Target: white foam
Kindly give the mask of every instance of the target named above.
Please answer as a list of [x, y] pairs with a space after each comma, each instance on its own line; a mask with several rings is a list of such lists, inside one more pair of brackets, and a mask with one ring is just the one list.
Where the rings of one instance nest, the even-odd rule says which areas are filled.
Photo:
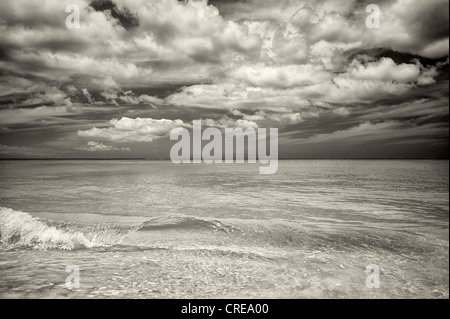
[[64, 229], [49, 225], [43, 221], [27, 213], [13, 210], [9, 208], [0, 207], [0, 245], [5, 248], [26, 247], [43, 250], [50, 249], [57, 249], [70, 250], [78, 248], [87, 248], [112, 245], [120, 242], [123, 236], [119, 236], [118, 232], [114, 228], [98, 229], [87, 228], [84, 230]]

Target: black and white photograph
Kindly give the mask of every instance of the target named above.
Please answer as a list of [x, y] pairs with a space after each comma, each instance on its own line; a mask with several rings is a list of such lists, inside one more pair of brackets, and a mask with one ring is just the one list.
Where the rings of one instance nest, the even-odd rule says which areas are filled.
[[[270, 304], [253, 300], [320, 299], [449, 299], [449, 0], [4, 0], [0, 2], [0, 299], [167, 299], [185, 302], [174, 313], [206, 316], [256, 314], [276, 315]], [[202, 300], [238, 300], [243, 302], [207, 306]]]

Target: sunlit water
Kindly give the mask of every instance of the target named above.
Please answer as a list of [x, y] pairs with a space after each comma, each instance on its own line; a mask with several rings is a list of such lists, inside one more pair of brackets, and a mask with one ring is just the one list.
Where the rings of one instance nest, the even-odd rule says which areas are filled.
[[[249, 164], [207, 165], [176, 165], [169, 162], [129, 161], [0, 161], [0, 297], [85, 298], [187, 298], [448, 298], [449, 294], [449, 223], [449, 161], [338, 161], [300, 160], [281, 162], [276, 175], [259, 175], [258, 166]], [[379, 289], [371, 289], [366, 286], [366, 265], [378, 265], [381, 271]], [[80, 270], [80, 287], [70, 290], [65, 286], [68, 265], [77, 265]]]

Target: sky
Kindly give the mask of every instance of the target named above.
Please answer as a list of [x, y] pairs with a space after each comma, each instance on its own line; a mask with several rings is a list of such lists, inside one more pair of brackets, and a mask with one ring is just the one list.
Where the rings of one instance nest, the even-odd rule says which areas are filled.
[[[279, 158], [448, 158], [449, 114], [448, 70], [449, 66], [449, 0], [415, 0], [375, 1], [381, 11], [380, 28], [368, 28], [366, 6], [374, 1], [338, 0], [221, 0], [201, 1], [151, 0], [2, 0], [0, 7], [0, 158], [168, 158], [172, 144], [169, 133], [176, 127], [192, 128], [192, 121], [201, 119], [203, 127], [232, 128], [279, 128]], [[66, 6], [75, 3], [80, 11], [80, 28], [68, 28]]]

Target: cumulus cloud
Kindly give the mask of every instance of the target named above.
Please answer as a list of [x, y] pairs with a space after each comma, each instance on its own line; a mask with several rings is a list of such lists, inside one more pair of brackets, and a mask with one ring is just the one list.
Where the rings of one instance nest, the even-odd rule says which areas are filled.
[[167, 101], [172, 104], [211, 108], [219, 107], [223, 108], [240, 109], [256, 108], [262, 110], [279, 110], [289, 109], [309, 112], [317, 110], [315, 106], [322, 102], [333, 103], [353, 103], [374, 101], [383, 95], [399, 95], [405, 93], [419, 85], [426, 85], [433, 84], [438, 73], [435, 67], [425, 67], [417, 60], [410, 63], [396, 64], [390, 57], [372, 61], [364, 61], [359, 57], [354, 59], [339, 72], [328, 72], [323, 65], [291, 65], [274, 67], [265, 65], [247, 66], [232, 70], [228, 79], [217, 83], [190, 86], [168, 97]]
[[[206, 1], [179, 2], [175, 0], [141, 1], [98, 1], [81, 0], [66, 2], [53, 0], [37, 5], [22, 0], [3, 2], [0, 16], [3, 22], [0, 28], [0, 43], [3, 57], [7, 63], [1, 62], [0, 67], [10, 72], [19, 73], [23, 76], [38, 76], [48, 80], [69, 81], [81, 80], [88, 83], [91, 89], [105, 90], [123, 87], [138, 86], [142, 83], [160, 83], [166, 81], [193, 81], [199, 76], [210, 78], [213, 67], [207, 63], [219, 63], [234, 52], [244, 55], [259, 54], [260, 38], [251, 34], [245, 25], [223, 20], [216, 8], [208, 5]], [[65, 25], [65, 5], [73, 3], [79, 6], [81, 11], [81, 29], [68, 30]], [[177, 68], [173, 70], [167, 69], [162, 72], [153, 70], [153, 65], [157, 65], [163, 61], [176, 63]], [[192, 75], [192, 66], [205, 63], [204, 67], [196, 68], [196, 74]]]
[[110, 121], [111, 126], [106, 128], [99, 128], [95, 127], [88, 130], [82, 130], [78, 131], [78, 136], [93, 138], [99, 138], [115, 142], [151, 142], [158, 138], [160, 138], [168, 135], [173, 128], [180, 127], [190, 127], [181, 120], [168, 120], [164, 119], [158, 120], [150, 118], [139, 118], [133, 119], [124, 117], [120, 119], [114, 119]]
[[436, 69], [433, 67], [426, 69], [422, 67], [419, 61], [414, 64], [396, 64], [391, 58], [383, 58], [375, 62], [370, 62], [364, 65], [356, 59], [352, 61], [348, 67], [347, 72], [349, 76], [355, 79], [368, 80], [373, 80], [386, 82], [390, 82], [394, 81], [404, 83], [412, 82], [429, 84], [433, 83], [433, 79], [437, 74]]
[[254, 129], [258, 128], [258, 124], [255, 122], [251, 120], [247, 119], [240, 119], [234, 120], [228, 117], [229, 116], [225, 116], [217, 120], [208, 119], [202, 120], [202, 125], [209, 126], [209, 127], [226, 128], [240, 128], [244, 129], [249, 128], [254, 128]]
[[[114, 119], [110, 121], [110, 127], [104, 128], [99, 128], [95, 127], [87, 130], [79, 130], [78, 135], [82, 137], [103, 139], [114, 142], [152, 142], [156, 139], [169, 136], [172, 130], [178, 128], [192, 128], [192, 124], [181, 120], [154, 119], [152, 118], [130, 118], [124, 117], [120, 119]], [[207, 119], [202, 119], [202, 125], [209, 127], [226, 128], [226, 127], [253, 128], [259, 128], [255, 122], [243, 119], [234, 120], [226, 116], [217, 120]]]
[[78, 148], [79, 150], [91, 152], [98, 152], [117, 151], [131, 151], [131, 149], [122, 147], [120, 148], [108, 145], [106, 145], [100, 142], [92, 141], [87, 142], [87, 146]]
[[248, 86], [259, 87], [267, 87], [285, 89], [292, 88], [325, 82], [331, 78], [331, 74], [325, 70], [323, 66], [311, 64], [305, 65], [292, 65], [274, 66], [262, 64], [258, 64], [256, 65], [246, 65], [230, 72], [230, 78], [240, 83], [245, 82]]
[[[349, 72], [349, 79], [378, 80], [380, 84], [366, 83], [367, 87], [376, 89], [376, 94], [384, 93], [383, 82], [394, 80], [402, 83], [414, 82], [420, 85], [432, 84], [437, 74], [434, 70], [411, 64], [397, 64], [387, 59], [366, 66], [353, 62], [348, 67], [345, 58], [345, 51], [387, 46], [397, 49], [420, 53], [436, 51], [448, 42], [448, 16], [442, 13], [449, 1], [433, 0], [433, 5], [426, 5], [410, 0], [380, 3], [383, 14], [383, 24], [390, 32], [376, 31], [364, 27], [365, 5], [358, 1], [337, 2], [285, 1], [238, 2], [224, 7], [222, 2], [193, 1], [159, 0], [155, 1], [105, 0], [78, 0], [73, 2], [80, 7], [82, 19], [81, 28], [70, 30], [64, 26], [64, 2], [52, 0], [38, 6], [19, 0], [2, 3], [1, 17], [3, 21], [0, 39], [2, 49], [0, 63], [3, 74], [13, 74], [0, 81], [2, 91], [22, 90], [34, 94], [43, 90], [48, 94], [39, 101], [34, 97], [35, 103], [51, 103], [64, 106], [81, 101], [67, 87], [103, 92], [106, 102], [114, 104], [127, 103], [132, 104], [147, 103], [155, 105], [165, 104], [156, 97], [123, 95], [112, 98], [111, 92], [118, 94], [127, 88], [166, 83], [197, 83], [185, 92], [195, 94], [203, 83], [210, 82], [226, 90], [233, 100], [245, 99], [253, 103], [276, 104], [271, 98], [276, 95], [283, 99], [314, 97], [319, 86], [284, 93], [275, 90], [304, 88], [312, 85], [329, 86], [336, 73]], [[168, 101], [181, 104], [176, 96]], [[253, 88], [270, 91], [253, 93]], [[39, 78], [37, 86], [35, 79], [28, 84], [30, 77]], [[91, 97], [81, 102], [95, 102]], [[215, 86], [201, 91], [214, 91]], [[398, 90], [402, 92], [407, 88], [401, 85]], [[229, 102], [216, 98], [216, 102], [225, 103]]]
[[[370, 29], [365, 27], [365, 8], [371, 1], [347, 0], [248, 0], [244, 1], [204, 0], [63, 0], [50, 0], [40, 3], [23, 0], [7, 0], [0, 3], [0, 121], [2, 132], [22, 130], [45, 132], [48, 139], [66, 140], [73, 144], [71, 150], [79, 147], [81, 138], [89, 138], [91, 144], [81, 147], [84, 151], [121, 150], [92, 140], [99, 138], [112, 142], [150, 142], [167, 136], [172, 128], [180, 126], [189, 128], [192, 118], [203, 119], [204, 125], [219, 127], [279, 127], [280, 131], [311, 132], [318, 136], [349, 130], [350, 124], [357, 132], [359, 123], [376, 134], [382, 130], [415, 133], [406, 126], [392, 124], [412, 121], [419, 129], [429, 121], [449, 123], [442, 109], [448, 98], [443, 87], [448, 78], [448, 0], [402, 0], [377, 2], [382, 12], [381, 29]], [[70, 3], [78, 5], [81, 11], [81, 29], [67, 29], [65, 6]], [[344, 133], [335, 133], [337, 137], [346, 138]], [[423, 105], [431, 106], [420, 111]]]
[[291, 125], [300, 123], [304, 121], [304, 118], [308, 118], [316, 117], [319, 115], [316, 113], [312, 113], [304, 114], [304, 117], [299, 113], [294, 113], [290, 112], [280, 113], [266, 112], [262, 110], [257, 111], [253, 114], [246, 114], [238, 110], [232, 110], [230, 113], [236, 116], [240, 117], [244, 120], [259, 123], [264, 127], [270, 127], [284, 125]]
[[125, 92], [123, 95], [117, 96], [114, 98], [117, 102], [117, 98], [120, 102], [127, 104], [146, 104], [155, 106], [159, 106], [164, 104], [165, 102], [164, 100], [156, 97], [147, 95], [145, 94], [138, 96], [138, 97], [133, 94], [130, 92]]
[[[287, 0], [274, 1], [268, 0], [252, 0], [240, 2], [231, 2], [214, 0], [210, 1], [221, 10], [226, 18], [241, 21], [257, 21], [266, 25], [263, 32], [273, 33], [277, 30], [287, 28], [302, 33], [307, 42], [311, 45], [324, 41], [332, 43], [343, 43], [347, 44], [358, 43], [360, 48], [389, 47], [401, 51], [407, 51], [422, 54], [428, 54], [433, 57], [442, 56], [448, 54], [448, 47], [443, 46], [446, 40], [448, 44], [449, 17], [448, 13], [449, 3], [445, 0], [434, 0], [426, 2], [415, 0], [382, 1], [377, 3], [382, 13], [381, 29], [369, 29], [365, 27], [365, 19], [367, 15], [364, 8], [373, 1], [358, 1], [334, 0], [326, 1], [304, 0], [295, 1]], [[268, 36], [266, 40], [272, 42], [273, 37]], [[279, 28], [272, 28], [273, 24]]]

